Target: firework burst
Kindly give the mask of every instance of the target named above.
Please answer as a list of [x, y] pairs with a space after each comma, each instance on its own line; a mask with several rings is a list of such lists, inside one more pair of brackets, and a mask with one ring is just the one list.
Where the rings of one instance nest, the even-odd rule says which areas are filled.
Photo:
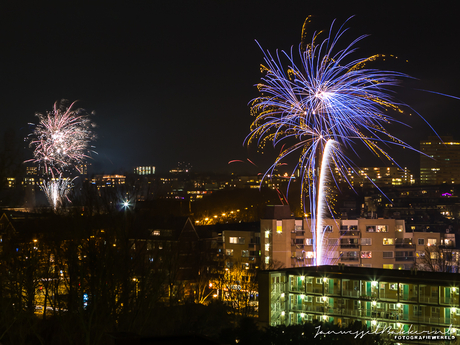
[[39, 169], [44, 177], [42, 188], [55, 211], [65, 200], [69, 200], [68, 196], [72, 183], [75, 178], [67, 177], [63, 177], [64, 173], [71, 176], [73, 170], [80, 171], [78, 165], [83, 164], [93, 150], [90, 144], [97, 137], [93, 131], [95, 125], [90, 119], [90, 114], [83, 109], [79, 108], [74, 108], [75, 102], [67, 106], [68, 102], [64, 100], [55, 103], [52, 111], [49, 111], [44, 114], [40, 113], [35, 114], [39, 120], [38, 124], [34, 126], [34, 130], [28, 137], [29, 147], [33, 148], [33, 152], [34, 158], [25, 162], [33, 162], [39, 165]]
[[[361, 143], [376, 155], [385, 157], [392, 162], [396, 163], [383, 147], [392, 144], [415, 150], [401, 140], [390, 134], [385, 127], [390, 123], [398, 122], [390, 114], [400, 114], [406, 105], [395, 101], [392, 88], [400, 84], [400, 80], [409, 76], [398, 72], [365, 68], [368, 63], [378, 58], [378, 55], [355, 59], [356, 46], [365, 36], [359, 37], [343, 48], [339, 48], [339, 40], [347, 30], [342, 26], [334, 34], [334, 22], [325, 38], [320, 40], [321, 34], [314, 33], [310, 41], [306, 41], [305, 24], [302, 34], [302, 42], [299, 46], [299, 57], [295, 58], [292, 48], [289, 53], [282, 51], [275, 54], [265, 53], [265, 64], [261, 65], [261, 70], [264, 75], [257, 86], [262, 96], [252, 100], [251, 113], [256, 117], [251, 127], [251, 132], [245, 140], [249, 143], [255, 140], [261, 149], [269, 142], [275, 145], [290, 138], [295, 139], [294, 144], [283, 149], [266, 175], [270, 174], [287, 156], [295, 152], [300, 152], [299, 162], [293, 171], [299, 169], [302, 178], [301, 197], [305, 213], [309, 212], [311, 216], [311, 227], [314, 233], [315, 265], [326, 264], [327, 254], [323, 247], [326, 237], [323, 226], [324, 213], [329, 207], [325, 190], [325, 184], [334, 167], [346, 178], [346, 169], [354, 166], [344, 153], [343, 149], [352, 149], [356, 143]], [[305, 205], [306, 194], [309, 198], [309, 205]]]
[[88, 158], [92, 148], [89, 144], [97, 137], [93, 131], [94, 124], [90, 119], [90, 115], [85, 110], [80, 108], [74, 109], [75, 101], [67, 107], [65, 101], [61, 101], [60, 103], [56, 102], [52, 111], [46, 112], [45, 114], [37, 113], [39, 121], [34, 130], [29, 137], [29, 146], [34, 149], [34, 159], [29, 160], [38, 164], [44, 168], [45, 174], [49, 174], [59, 176], [65, 170], [72, 168], [77, 168], [77, 165], [82, 163]]

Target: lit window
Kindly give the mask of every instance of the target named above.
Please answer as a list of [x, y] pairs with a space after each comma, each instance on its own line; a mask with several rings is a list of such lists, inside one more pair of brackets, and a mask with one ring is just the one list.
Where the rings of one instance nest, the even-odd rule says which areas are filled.
[[394, 239], [392, 238], [384, 238], [383, 241], [383, 245], [394, 245]]
[[236, 244], [238, 243], [238, 237], [229, 237], [229, 243]]
[[313, 245], [313, 239], [309, 238], [307, 238], [306, 241], [306, 245]]
[[428, 246], [436, 246], [437, 244], [437, 239], [428, 239]]
[[276, 229], [277, 233], [282, 233], [282, 221], [276, 221]]
[[226, 249], [226, 255], [229, 256], [233, 256], [233, 249]]
[[388, 232], [388, 229], [386, 225], [377, 225], [376, 228], [376, 232]]
[[364, 259], [371, 259], [372, 257], [372, 252], [370, 251], [362, 251], [361, 254], [361, 258]]

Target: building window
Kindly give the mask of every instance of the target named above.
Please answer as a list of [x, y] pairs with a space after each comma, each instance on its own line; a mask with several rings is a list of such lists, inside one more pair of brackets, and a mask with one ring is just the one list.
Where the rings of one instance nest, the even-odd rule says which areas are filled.
[[437, 239], [428, 239], [428, 246], [436, 246], [437, 244]]
[[337, 251], [328, 251], [328, 258], [332, 258], [335, 259], [339, 258], [339, 252]]
[[430, 255], [430, 259], [438, 259], [439, 257], [439, 253], [435, 252], [431, 252]]
[[268, 239], [270, 234], [270, 232], [271, 231], [267, 230], [265, 232], [265, 238]]
[[307, 251], [306, 254], [306, 258], [312, 259], [313, 257], [314, 259], [314, 252], [312, 251]]
[[335, 238], [331, 239], [328, 239], [328, 245], [331, 246], [337, 246], [338, 244], [338, 239], [334, 239]]
[[303, 230], [302, 224], [302, 220], [295, 220], [295, 229], [296, 231], [300, 231]]
[[383, 241], [383, 245], [394, 245], [394, 239], [392, 238], [384, 238]]
[[361, 258], [364, 259], [371, 259], [372, 257], [372, 252], [370, 251], [362, 251], [361, 254]]
[[328, 225], [324, 227], [324, 232], [332, 232], [333, 231], [332, 226]]
[[241, 256], [244, 257], [249, 257], [249, 250], [242, 250], [241, 252]]
[[376, 228], [376, 232], [388, 232], [388, 229], [386, 225], [377, 225]]
[[394, 254], [393, 252], [383, 252], [383, 258], [393, 258]]
[[281, 220], [277, 220], [276, 223], [276, 229], [277, 233], [282, 233], [282, 222]]
[[418, 241], [418, 245], [425, 245], [425, 239], [421, 238], [419, 238]]
[[245, 238], [243, 237], [238, 237], [238, 244], [245, 244]]
[[269, 256], [266, 256], [265, 259], [265, 264], [269, 264], [270, 263], [269, 260], [270, 260]]
[[397, 283], [390, 283], [389, 285], [389, 289], [392, 290], [397, 290], [398, 288], [398, 287]]
[[362, 238], [361, 241], [361, 245], [372, 245], [372, 239], [370, 238]]
[[394, 267], [394, 265], [392, 264], [383, 264], [383, 269], [393, 269]]
[[226, 249], [226, 255], [229, 256], [233, 256], [233, 249]]
[[307, 238], [306, 241], [306, 245], [313, 245], [313, 239]]
[[153, 233], [154, 236], [160, 236], [160, 230], [154, 230]]
[[367, 232], [375, 232], [376, 228], [375, 226], [367, 226], [366, 229]]
[[229, 243], [235, 244], [239, 242], [237, 242], [238, 240], [238, 238], [236, 237], [229, 237]]

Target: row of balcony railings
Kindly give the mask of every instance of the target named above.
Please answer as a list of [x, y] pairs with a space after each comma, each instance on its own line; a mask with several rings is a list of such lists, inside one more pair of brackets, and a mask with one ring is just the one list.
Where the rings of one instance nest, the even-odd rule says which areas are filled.
[[305, 279], [303, 280], [292, 280], [288, 286], [289, 292], [304, 294], [310, 293], [314, 294], [333, 295], [368, 300], [376, 300], [374, 299], [393, 301], [404, 301], [417, 303], [440, 304], [454, 304], [459, 306], [459, 291], [458, 287], [445, 287], [422, 285], [400, 284], [398, 288], [398, 283], [382, 283], [366, 281], [343, 281], [342, 283], [329, 279], [323, 283], [313, 283], [313, 279], [309, 282]]
[[420, 312], [414, 313], [395, 311], [378, 311], [367, 309], [350, 309], [337, 307], [307, 306], [294, 305], [288, 310], [289, 312], [304, 313], [313, 313], [328, 314], [331, 316], [360, 317], [374, 319], [382, 321], [392, 321], [411, 322], [448, 325], [458, 325], [460, 322], [460, 316], [450, 310], [449, 309], [447, 315], [441, 312], [437, 313], [427, 313]]
[[360, 231], [356, 230], [340, 230], [339, 232], [341, 236], [358, 236], [360, 235]]

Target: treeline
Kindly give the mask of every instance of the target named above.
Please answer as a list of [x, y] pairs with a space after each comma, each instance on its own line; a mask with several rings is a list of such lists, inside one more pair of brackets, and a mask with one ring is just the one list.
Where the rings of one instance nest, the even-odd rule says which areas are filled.
[[[186, 303], [192, 304], [200, 297], [192, 293], [186, 296], [187, 287], [179, 279], [179, 255], [174, 243], [165, 242], [154, 250], [147, 250], [146, 233], [139, 233], [146, 227], [140, 226], [138, 216], [134, 210], [119, 210], [105, 214], [96, 214], [87, 210], [62, 214], [47, 214], [19, 217], [24, 219], [10, 223], [2, 216], [0, 267], [0, 343], [4, 344], [107, 344], [107, 334], [122, 332], [133, 332], [137, 334], [164, 335], [167, 330], [174, 332], [175, 328], [165, 326], [165, 323], [188, 329], [173, 315], [180, 315], [190, 309], [176, 310]], [[205, 325], [194, 328], [206, 331]]]

